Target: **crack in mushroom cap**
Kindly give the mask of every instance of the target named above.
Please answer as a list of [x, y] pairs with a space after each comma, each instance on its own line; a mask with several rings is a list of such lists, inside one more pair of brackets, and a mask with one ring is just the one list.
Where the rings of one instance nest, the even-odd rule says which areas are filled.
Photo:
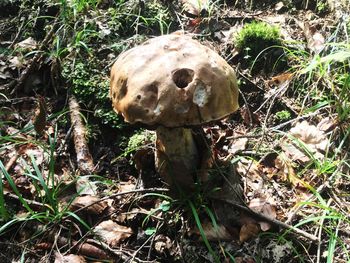
[[191, 125], [197, 125], [220, 119], [230, 114], [238, 109], [238, 88], [235, 73], [230, 65], [214, 51], [187, 36], [175, 35], [166, 35], [154, 38], [121, 54], [112, 67], [111, 74], [110, 94], [114, 109], [124, 116], [125, 121], [132, 123], [139, 122], [149, 125], [159, 124], [168, 127], [175, 127]]

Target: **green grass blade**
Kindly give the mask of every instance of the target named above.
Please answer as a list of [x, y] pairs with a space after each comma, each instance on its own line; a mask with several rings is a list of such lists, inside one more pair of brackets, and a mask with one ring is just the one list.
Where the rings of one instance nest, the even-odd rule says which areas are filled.
[[70, 211], [68, 211], [65, 213], [72, 217], [76, 219], [79, 222], [89, 231], [91, 230], [91, 227], [83, 220], [77, 215], [74, 213]]
[[2, 182], [3, 177], [2, 174], [4, 173], [0, 173], [0, 215], [3, 220], [7, 220], [9, 216], [5, 206], [4, 194], [3, 187], [3, 180]]
[[54, 199], [52, 191], [50, 190], [41, 173], [39, 168], [36, 163], [36, 161], [33, 155], [30, 155], [31, 161], [38, 179], [41, 185], [42, 186], [46, 196], [53, 211], [57, 212], [57, 208], [56, 203]]
[[218, 263], [220, 263], [219, 257], [217, 255], [214, 251], [209, 242], [204, 232], [204, 230], [200, 221], [199, 215], [198, 214], [192, 202], [193, 201], [188, 200], [188, 203], [190, 207], [195, 220], [196, 224], [198, 228], [202, 238], [209, 252], [213, 257], [215, 262]]
[[23, 206], [31, 213], [33, 213], [33, 210], [29, 207], [28, 203], [24, 200], [17, 187], [13, 180], [6, 170], [3, 164], [0, 159], [0, 168], [2, 172], [2, 173], [6, 178], [10, 186], [19, 199]]
[[12, 225], [19, 221], [20, 220], [16, 218], [14, 219], [13, 219], [9, 221], [0, 227], [0, 237], [6, 229]]

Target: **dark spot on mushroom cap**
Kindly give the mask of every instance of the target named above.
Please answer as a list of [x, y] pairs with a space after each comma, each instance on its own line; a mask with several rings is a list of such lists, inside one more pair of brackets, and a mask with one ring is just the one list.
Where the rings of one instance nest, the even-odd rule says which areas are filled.
[[128, 90], [127, 83], [127, 79], [126, 79], [120, 78], [122, 79], [118, 79], [118, 85], [116, 85], [120, 87], [119, 93], [117, 97], [118, 100], [121, 100], [127, 93], [127, 88]]
[[149, 92], [157, 94], [158, 92], [158, 88], [157, 83], [153, 83], [149, 85], [145, 88], [146, 93], [147, 92]]
[[137, 95], [136, 99], [137, 97], [137, 100], [140, 100], [141, 99], [141, 95]]
[[190, 69], [186, 68], [182, 68], [184, 69], [179, 69], [174, 71], [172, 74], [172, 79], [176, 85], [177, 87], [182, 89], [187, 87], [189, 83], [191, 83], [193, 79], [194, 75], [194, 71]]

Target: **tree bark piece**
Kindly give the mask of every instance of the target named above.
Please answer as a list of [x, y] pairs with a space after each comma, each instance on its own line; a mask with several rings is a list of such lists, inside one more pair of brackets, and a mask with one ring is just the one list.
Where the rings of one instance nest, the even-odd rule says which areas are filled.
[[75, 97], [71, 96], [69, 99], [69, 105], [70, 111], [71, 123], [73, 127], [73, 133], [75, 150], [77, 155], [77, 161], [78, 167], [82, 175], [83, 174], [92, 174], [94, 170], [94, 166], [92, 157], [89, 150], [87, 142], [86, 137], [87, 132], [82, 120], [79, 105]]

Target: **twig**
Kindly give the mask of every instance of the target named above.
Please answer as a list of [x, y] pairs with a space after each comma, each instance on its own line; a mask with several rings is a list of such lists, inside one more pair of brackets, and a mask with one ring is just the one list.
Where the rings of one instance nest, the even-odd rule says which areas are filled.
[[[105, 250], [109, 253], [119, 258], [124, 262], [126, 262], [130, 257], [130, 255], [124, 255], [126, 254], [130, 254], [125, 252], [124, 251], [111, 248], [109, 245], [99, 240], [100, 241], [97, 241], [93, 239], [90, 239], [86, 241], [90, 243], [90, 244], [94, 244], [94, 245], [102, 247]], [[135, 262], [139, 262], [139, 260], [137, 259], [135, 259]]]
[[231, 205], [235, 208], [239, 210], [247, 213], [259, 219], [272, 224], [276, 226], [278, 226], [284, 229], [289, 230], [294, 233], [302, 236], [313, 242], [318, 243], [319, 241], [318, 237], [315, 236], [304, 231], [287, 224], [276, 219], [271, 218], [264, 215], [256, 212], [252, 210], [245, 206], [237, 204], [232, 201], [223, 199], [215, 198], [213, 198], [219, 201], [223, 201]]
[[[41, 209], [42, 208], [47, 207], [45, 204], [32, 200], [27, 199], [22, 197], [22, 198], [27, 204], [33, 208], [37, 209]], [[19, 203], [20, 201], [20, 200], [18, 196], [14, 194], [10, 193], [6, 193], [4, 196], [5, 198], [7, 197], [18, 201]]]
[[131, 194], [135, 193], [160, 192], [165, 192], [169, 191], [169, 189], [161, 188], [150, 188], [148, 189], [136, 189], [134, 190], [117, 193], [104, 197], [92, 203], [78, 209], [74, 211], [76, 213], [81, 211], [95, 204], [109, 199], [115, 197], [123, 195]]
[[27, 148], [27, 145], [23, 145], [17, 150], [16, 151], [13, 157], [12, 156], [8, 162], [7, 162], [5, 166], [5, 170], [8, 172], [11, 168], [16, 162], [19, 156], [23, 154], [25, 149]]
[[133, 253], [132, 258], [127, 261], [128, 262], [133, 263], [138, 252], [155, 236], [155, 234], [151, 235], [137, 250]]
[[19, 156], [19, 154], [16, 150], [16, 152], [10, 159], [6, 164], [5, 166], [5, 170], [8, 172], [15, 163], [17, 160]]
[[155, 230], [155, 232], [151, 241], [150, 246], [147, 257], [147, 260], [150, 260], [152, 250], [156, 236], [156, 234], [161, 226], [164, 224], [162, 222], [161, 224], [158, 220]]
[[18, 27], [18, 31], [12, 42], [8, 48], [11, 49], [12, 49], [20, 35], [22, 31], [24, 24], [26, 21], [26, 19], [23, 19], [21, 24], [19, 28]]
[[87, 144], [86, 137], [87, 132], [83, 123], [81, 116], [79, 104], [74, 96], [69, 97], [69, 106], [70, 110], [71, 124], [73, 127], [73, 131], [74, 143], [77, 159], [78, 168], [82, 174], [92, 174], [95, 169], [93, 162], [92, 156], [91, 155]]

